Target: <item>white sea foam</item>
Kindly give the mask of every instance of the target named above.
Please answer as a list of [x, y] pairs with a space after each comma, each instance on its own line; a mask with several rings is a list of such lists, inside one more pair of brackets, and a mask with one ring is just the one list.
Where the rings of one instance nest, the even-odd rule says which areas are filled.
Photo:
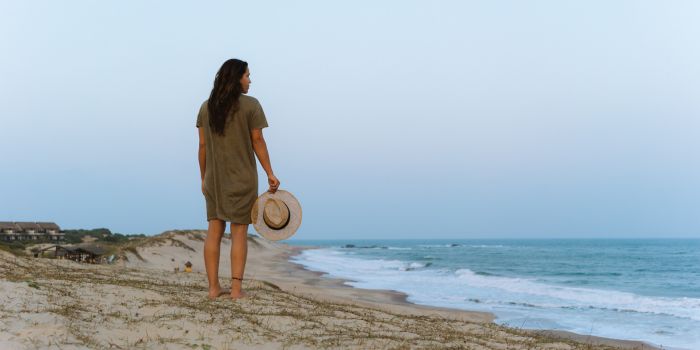
[[437, 269], [423, 262], [410, 262], [393, 259], [372, 259], [350, 256], [343, 251], [322, 248], [304, 251], [291, 259], [313, 270], [326, 272], [331, 276], [352, 280], [348, 284], [359, 288], [396, 290], [406, 293], [409, 301], [419, 304], [495, 312], [498, 322], [526, 328], [553, 328], [588, 334], [626, 339], [639, 339], [662, 345], [690, 349], [700, 348], [700, 334], [694, 330], [700, 327], [700, 299], [644, 296], [620, 291], [552, 285], [531, 279], [481, 275], [465, 268], [452, 271], [445, 269]]
[[668, 315], [700, 321], [700, 298], [674, 298], [641, 296], [632, 293], [609, 290], [573, 287], [566, 287], [540, 283], [527, 279], [477, 275], [469, 269], [460, 269], [455, 272], [456, 276], [469, 286], [492, 288], [512, 293], [528, 300], [542, 300], [541, 304], [532, 304], [536, 306], [550, 308], [592, 308], [607, 309], [613, 311], [648, 313], [664, 315]]

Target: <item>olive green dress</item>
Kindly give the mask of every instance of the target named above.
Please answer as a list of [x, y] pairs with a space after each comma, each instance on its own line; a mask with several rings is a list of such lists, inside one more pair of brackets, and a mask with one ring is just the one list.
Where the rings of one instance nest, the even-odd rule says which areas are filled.
[[206, 146], [206, 162], [204, 180], [204, 195], [206, 203], [207, 220], [216, 219], [239, 224], [251, 224], [251, 209], [258, 196], [258, 180], [256, 162], [250, 133], [251, 129], [269, 127], [266, 118], [259, 101], [251, 96], [241, 95], [239, 101], [239, 107], [237, 111], [229, 116], [226, 122], [223, 136], [214, 133], [209, 124], [207, 100], [201, 106], [197, 118], [196, 127], [203, 127]]

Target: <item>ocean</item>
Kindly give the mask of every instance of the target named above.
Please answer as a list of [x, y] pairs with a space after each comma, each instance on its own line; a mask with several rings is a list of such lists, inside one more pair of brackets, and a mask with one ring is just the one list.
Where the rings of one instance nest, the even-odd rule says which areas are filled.
[[308, 269], [327, 273], [329, 277], [337, 277], [352, 280], [348, 285], [359, 288], [396, 290], [407, 294], [409, 303], [490, 312], [496, 315], [496, 323], [519, 328], [565, 330], [581, 334], [642, 341], [669, 349], [700, 349], [700, 239], [580, 239], [482, 240], [450, 239], [444, 240], [289, 240], [289, 245], [314, 245], [322, 248], [306, 250], [290, 259]]

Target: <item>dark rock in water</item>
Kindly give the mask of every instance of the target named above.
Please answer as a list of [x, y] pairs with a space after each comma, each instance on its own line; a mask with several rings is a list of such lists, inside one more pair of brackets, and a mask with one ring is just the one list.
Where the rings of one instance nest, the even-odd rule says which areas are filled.
[[355, 245], [351, 244], [346, 244], [346, 245], [342, 247], [344, 248], [355, 248]]

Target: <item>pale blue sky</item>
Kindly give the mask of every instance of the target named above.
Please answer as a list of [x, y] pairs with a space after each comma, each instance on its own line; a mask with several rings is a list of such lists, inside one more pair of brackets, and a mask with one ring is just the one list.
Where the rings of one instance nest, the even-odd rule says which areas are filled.
[[[252, 81], [250, 93], [261, 101], [271, 126], [264, 131], [276, 175], [302, 203], [305, 219], [294, 239], [346, 238], [655, 237], [700, 237], [700, 41], [700, 3], [693, 1], [325, 1], [222, 3], [155, 1], [1, 1], [0, 12], [0, 99], [3, 133], [0, 142], [4, 167], [0, 173], [0, 221], [50, 220], [66, 228], [108, 227], [115, 232], [157, 234], [167, 229], [206, 228], [204, 201], [200, 191], [195, 121], [198, 107], [208, 96], [215, 73], [224, 60], [234, 57], [249, 61]], [[266, 190], [266, 174], [259, 168], [261, 191]]]

